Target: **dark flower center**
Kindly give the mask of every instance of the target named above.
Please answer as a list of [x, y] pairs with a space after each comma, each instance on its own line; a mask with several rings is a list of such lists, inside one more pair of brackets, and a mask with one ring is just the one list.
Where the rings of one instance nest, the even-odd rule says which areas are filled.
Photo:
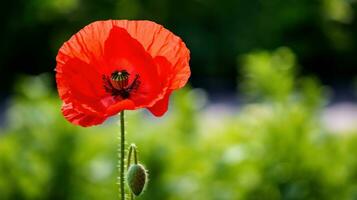
[[120, 90], [125, 88], [128, 85], [129, 77], [130, 74], [125, 70], [117, 71], [116, 69], [111, 75], [111, 80], [112, 86], [116, 89]]
[[125, 99], [129, 98], [131, 93], [137, 90], [140, 84], [139, 76], [138, 73], [135, 77], [135, 78], [131, 84], [129, 86], [129, 78], [130, 74], [125, 70], [121, 70], [121, 71], [116, 70], [111, 74], [110, 79], [107, 75], [103, 75], [103, 79], [104, 87], [105, 91], [111, 94], [112, 96], [117, 97], [122, 97], [120, 98]]

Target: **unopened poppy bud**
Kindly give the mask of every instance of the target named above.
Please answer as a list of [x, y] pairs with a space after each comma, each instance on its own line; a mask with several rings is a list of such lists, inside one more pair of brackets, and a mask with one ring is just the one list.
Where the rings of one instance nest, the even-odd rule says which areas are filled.
[[127, 182], [131, 191], [137, 196], [139, 196], [143, 191], [145, 187], [147, 180], [147, 172], [145, 168], [140, 164], [134, 164], [129, 167], [127, 175]]
[[111, 82], [114, 88], [115, 87], [117, 89], [123, 89], [128, 85], [129, 75], [130, 75], [126, 70], [123, 70], [119, 71], [114, 71], [111, 75]]

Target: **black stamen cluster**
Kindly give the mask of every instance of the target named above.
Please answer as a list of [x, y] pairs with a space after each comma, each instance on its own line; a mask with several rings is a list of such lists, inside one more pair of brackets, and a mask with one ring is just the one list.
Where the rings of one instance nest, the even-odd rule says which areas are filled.
[[[118, 89], [113, 86], [110, 80], [111, 79], [116, 80], [116, 78], [121, 78], [116, 76], [122, 76], [118, 73], [122, 73], [117, 71], [116, 71], [112, 73], [110, 78], [104, 74], [103, 77], [102, 76], [105, 91], [111, 94], [112, 96], [117, 97], [121, 97], [122, 99], [126, 99], [130, 97], [130, 94], [138, 89], [140, 84], [139, 76], [138, 73], [135, 77], [135, 78], [132, 83], [128, 86], [121, 89]], [[130, 76], [128, 75], [130, 74], [125, 71], [123, 72], [127, 74], [123, 74], [126, 76]]]

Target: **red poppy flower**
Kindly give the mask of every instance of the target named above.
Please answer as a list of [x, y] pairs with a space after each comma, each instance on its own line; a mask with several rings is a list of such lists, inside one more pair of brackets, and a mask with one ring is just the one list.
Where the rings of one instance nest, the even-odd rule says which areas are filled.
[[164, 27], [153, 22], [147, 21], [108, 20], [95, 22], [90, 24], [71, 37], [60, 49], [57, 56], [56, 79], [59, 95], [63, 101], [62, 112], [66, 119], [75, 124], [83, 126], [99, 125], [109, 117], [123, 110], [132, 110], [142, 108], [146, 108], [156, 116], [162, 116], [168, 109], [169, 96], [173, 91], [182, 87], [186, 84], [190, 75], [189, 60], [189, 51], [183, 41]]

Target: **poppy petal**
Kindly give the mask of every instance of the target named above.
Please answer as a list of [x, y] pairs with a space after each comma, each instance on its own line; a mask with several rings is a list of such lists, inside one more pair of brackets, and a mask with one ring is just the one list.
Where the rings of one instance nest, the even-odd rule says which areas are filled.
[[161, 81], [162, 87], [167, 88], [168, 88], [170, 83], [171, 83], [174, 76], [174, 71], [173, 67], [169, 61], [164, 57], [160, 56], [158, 56], [154, 58], [154, 61], [157, 67], [158, 75]]
[[109, 36], [105, 43], [104, 55], [107, 63], [108, 67], [110, 67], [112, 72], [116, 70], [125, 70], [131, 75], [129, 78], [129, 82], [133, 82], [133, 79], [135, 79], [136, 75], [139, 75], [140, 84], [137, 91], [132, 92], [129, 98], [135, 103], [135, 107], [140, 108], [150, 104], [161, 91], [160, 85], [158, 81], [158, 75], [156, 66], [151, 56], [147, 53], [139, 42], [131, 37], [125, 29], [114, 26], [110, 32]]
[[89, 126], [96, 125], [103, 123], [107, 118], [99, 115], [91, 114], [86, 113], [78, 110], [73, 107], [72, 103], [63, 103], [61, 110], [65, 118], [72, 123], [78, 125], [85, 127]]
[[89, 103], [99, 99], [102, 97], [107, 95], [103, 89], [101, 75], [93, 70], [94, 67], [76, 58], [71, 58], [63, 64], [58, 64], [56, 70], [57, 72], [56, 77], [59, 90], [59, 94], [61, 98], [65, 100], [66, 97], [70, 96], [80, 101]]
[[174, 75], [172, 81], [170, 85], [170, 89], [177, 89], [183, 87], [187, 82], [190, 75], [189, 61], [190, 57], [190, 52], [183, 41], [177, 36], [162, 26], [154, 22], [148, 21], [137, 21], [117, 20], [112, 23], [127, 30], [130, 35], [135, 39], [139, 41], [147, 52], [154, 58], [158, 56], [164, 57], [170, 62], [174, 69], [173, 74]]
[[78, 109], [83, 106], [92, 113], [101, 112], [105, 109], [105, 104], [103, 104], [102, 99], [109, 95], [104, 91], [102, 81], [102, 75], [105, 70], [103, 55], [103, 45], [111, 27], [105, 24], [108, 23], [101, 23], [101, 28], [96, 28], [91, 24], [85, 27], [73, 36], [66, 42], [61, 47], [56, 58], [57, 62], [56, 71], [56, 79], [59, 95], [64, 102], [70, 102], [72, 107]]
[[68, 41], [63, 44], [59, 51], [57, 58], [57, 63], [65, 63], [68, 59], [73, 58], [77, 58], [82, 61], [86, 63], [91, 63], [94, 68], [101, 74], [105, 73], [107, 70], [103, 54], [104, 52], [104, 43], [106, 40], [112, 27], [112, 23], [109, 23], [105, 21], [99, 21], [90, 24], [86, 26], [78, 32], [71, 37]]
[[172, 91], [171, 90], [167, 92], [164, 97], [155, 103], [152, 107], [148, 107], [148, 109], [154, 116], [159, 117], [166, 113], [167, 109], [168, 111], [169, 99], [170, 95]]

